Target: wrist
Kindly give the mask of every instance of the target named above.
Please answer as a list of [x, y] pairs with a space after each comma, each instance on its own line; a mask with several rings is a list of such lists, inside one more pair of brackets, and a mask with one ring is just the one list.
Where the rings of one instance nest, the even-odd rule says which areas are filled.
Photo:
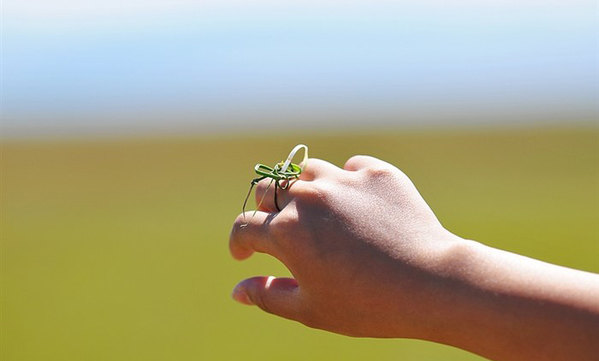
[[435, 261], [428, 264], [430, 268], [426, 270], [428, 276], [425, 288], [424, 300], [421, 304], [426, 306], [421, 309], [422, 320], [427, 320], [421, 325], [420, 334], [416, 337], [428, 340], [456, 346], [459, 337], [468, 315], [470, 316], [478, 286], [474, 280], [470, 277], [482, 252], [483, 245], [475, 241], [469, 240], [451, 234], [446, 237], [441, 245], [436, 247]]
[[421, 339], [453, 345], [452, 337], [456, 331], [456, 326], [462, 321], [459, 315], [463, 309], [468, 307], [468, 295], [473, 287], [468, 279], [465, 270], [472, 267], [471, 263], [477, 250], [477, 242], [463, 239], [450, 233], [446, 232], [435, 237], [435, 241], [430, 243], [430, 247], [423, 247], [419, 258], [420, 262], [402, 260], [398, 261], [399, 266], [396, 273], [398, 277], [395, 281], [398, 286], [395, 296], [397, 300], [397, 312], [399, 319], [392, 322], [399, 326], [391, 337], [405, 337]]
[[494, 320], [490, 319], [487, 311], [493, 301], [493, 292], [485, 288], [477, 274], [483, 266], [485, 257], [494, 250], [475, 241], [461, 238], [452, 234], [438, 251], [434, 264], [430, 270], [430, 277], [426, 287], [426, 300], [420, 303], [425, 306], [420, 309], [421, 323], [417, 330], [416, 338], [446, 344], [483, 355], [487, 354], [486, 350], [481, 350], [477, 347], [481, 345], [478, 334], [486, 334], [492, 337], [488, 332], [492, 329], [491, 324]]

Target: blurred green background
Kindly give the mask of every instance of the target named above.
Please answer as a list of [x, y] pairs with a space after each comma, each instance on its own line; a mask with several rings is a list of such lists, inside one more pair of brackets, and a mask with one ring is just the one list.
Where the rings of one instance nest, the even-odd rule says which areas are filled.
[[411, 129], [353, 133], [287, 133], [229, 136], [188, 136], [51, 140], [4, 139], [1, 148], [1, 257], [2, 307], [0, 359], [5, 360], [300, 360], [475, 360], [479, 357], [457, 349], [415, 340], [356, 339], [314, 330], [236, 303], [229, 298], [233, 286], [243, 278], [260, 274], [287, 275], [286, 269], [267, 255], [256, 255], [244, 262], [233, 261], [228, 253], [228, 235], [232, 221], [239, 212], [256, 162], [276, 163], [297, 143], [309, 144], [311, 156], [326, 159], [340, 166], [353, 154], [370, 154], [392, 162], [409, 175], [445, 226], [458, 235], [557, 264], [598, 272], [599, 236], [599, 129], [591, 126], [441, 129], [422, 131]]
[[391, 162], [408, 174], [446, 227], [461, 236], [562, 265], [598, 272], [599, 236], [599, 68], [597, 0], [498, 1], [446, 0], [415, 1], [361, 0], [304, 0], [300, 2], [265, 0], [89, 0], [5, 0], [0, 7], [0, 260], [0, 361], [49, 360], [474, 360], [478, 357], [453, 348], [415, 340], [353, 339], [308, 328], [232, 302], [229, 292], [240, 279], [261, 274], [286, 275], [285, 267], [263, 254], [240, 263], [228, 254], [228, 232], [242, 205], [256, 163], [273, 164], [285, 157], [296, 143], [308, 144], [311, 155], [341, 165], [353, 154], [370, 154]]

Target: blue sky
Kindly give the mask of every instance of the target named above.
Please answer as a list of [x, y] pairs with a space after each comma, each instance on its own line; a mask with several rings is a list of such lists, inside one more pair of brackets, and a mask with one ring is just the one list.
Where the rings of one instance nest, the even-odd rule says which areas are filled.
[[2, 17], [2, 113], [4, 133], [47, 131], [163, 128], [227, 129], [250, 120], [263, 127], [300, 119], [313, 125], [327, 119], [343, 122], [369, 121], [396, 124], [463, 120], [472, 123], [596, 118], [599, 113], [599, 18], [596, 1], [400, 1], [307, 1], [303, 2], [171, 1], [78, 1], [5, 0]]

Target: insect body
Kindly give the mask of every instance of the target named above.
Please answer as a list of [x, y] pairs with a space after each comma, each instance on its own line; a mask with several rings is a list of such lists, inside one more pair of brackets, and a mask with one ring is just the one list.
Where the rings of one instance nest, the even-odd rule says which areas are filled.
[[[245, 209], [252, 190], [255, 185], [262, 180], [269, 178], [272, 179], [258, 204], [258, 208], [259, 208], [268, 190], [273, 184], [275, 185], [274, 200], [275, 206], [279, 212], [280, 208], [277, 201], [277, 192], [279, 189], [284, 190], [288, 189], [291, 183], [294, 179], [298, 179], [303, 169], [306, 165], [308, 157], [308, 147], [302, 144], [300, 144], [293, 148], [288, 157], [284, 162], [279, 162], [273, 168], [263, 164], [256, 164], [254, 171], [259, 177], [253, 179], [250, 183], [250, 187], [247, 195], [244, 201], [242, 209], [245, 218]], [[301, 166], [291, 162], [296, 153], [302, 148], [305, 150], [304, 159]]]

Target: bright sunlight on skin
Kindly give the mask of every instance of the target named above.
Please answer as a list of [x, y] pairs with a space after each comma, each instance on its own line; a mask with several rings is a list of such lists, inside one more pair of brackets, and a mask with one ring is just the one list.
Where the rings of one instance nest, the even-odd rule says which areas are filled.
[[558, 266], [489, 247], [477, 242], [459, 237], [443, 227], [409, 178], [393, 165], [373, 157], [353, 156], [342, 169], [321, 159], [312, 159], [294, 182], [277, 194], [266, 177], [256, 184], [256, 198], [261, 200], [253, 217], [247, 220], [242, 214], [236, 220], [230, 236], [230, 251], [234, 258], [242, 260], [257, 252], [270, 254], [285, 264], [294, 278], [253, 277], [240, 282], [234, 289], [232, 298], [244, 304], [256, 305], [267, 312], [300, 322], [308, 326], [351, 336], [391, 338], [415, 338], [451, 345], [496, 360], [598, 360], [599, 354], [599, 275]]

